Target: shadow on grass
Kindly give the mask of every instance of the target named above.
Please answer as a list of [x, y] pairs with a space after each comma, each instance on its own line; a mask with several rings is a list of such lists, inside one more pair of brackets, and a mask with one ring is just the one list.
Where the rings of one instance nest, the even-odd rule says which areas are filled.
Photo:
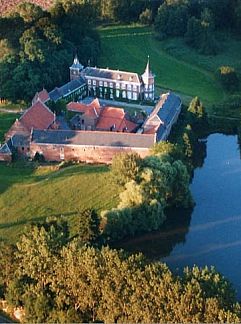
[[[79, 174], [87, 174], [104, 173], [109, 171], [109, 167], [105, 165], [96, 165], [80, 164], [65, 166], [58, 169], [58, 164], [40, 164], [33, 162], [22, 161], [18, 160], [9, 164], [9, 163], [0, 162], [0, 194], [7, 190], [10, 187], [19, 183], [36, 184], [42, 181], [73, 176]], [[51, 168], [47, 172], [42, 174], [35, 174], [37, 170], [42, 167], [43, 168]]]
[[51, 214], [47, 216], [40, 216], [34, 217], [30, 219], [24, 219], [16, 221], [0, 224], [0, 230], [2, 229], [11, 228], [16, 226], [25, 225], [33, 225], [37, 223], [44, 222], [47, 218], [52, 217], [61, 217], [61, 216], [65, 218], [65, 217], [67, 218], [75, 215], [79, 212], [75, 211], [71, 211], [73, 212], [59, 213]]

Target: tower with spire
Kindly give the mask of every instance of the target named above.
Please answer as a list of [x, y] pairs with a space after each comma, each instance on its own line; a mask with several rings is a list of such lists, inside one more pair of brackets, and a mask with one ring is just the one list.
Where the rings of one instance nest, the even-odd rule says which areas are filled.
[[148, 57], [146, 68], [145, 71], [142, 75], [143, 87], [143, 99], [149, 101], [153, 101], [154, 99], [154, 88], [155, 90], [154, 83], [154, 74], [151, 72], [150, 67], [150, 63], [149, 54]]
[[69, 68], [70, 70], [70, 80], [74, 80], [79, 78], [81, 75], [81, 71], [83, 70], [84, 66], [80, 63], [76, 53], [73, 63]]

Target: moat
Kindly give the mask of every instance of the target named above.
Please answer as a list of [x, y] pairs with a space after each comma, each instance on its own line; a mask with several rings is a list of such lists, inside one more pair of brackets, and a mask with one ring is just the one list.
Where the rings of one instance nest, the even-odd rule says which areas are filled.
[[176, 212], [176, 215], [172, 215], [162, 231], [145, 235], [136, 239], [130, 240], [122, 244], [122, 247], [130, 250], [141, 251], [151, 258], [160, 260], [167, 263], [173, 269], [181, 269], [185, 266], [192, 266], [195, 264], [199, 266], [212, 265], [233, 283], [234, 288], [237, 290], [238, 299], [241, 300], [241, 276], [240, 271], [241, 259], [241, 166], [240, 153], [237, 136], [228, 136], [220, 134], [212, 134], [207, 139], [207, 154], [203, 166], [195, 170], [191, 188], [192, 194], [196, 204], [192, 212], [189, 213], [181, 211]]

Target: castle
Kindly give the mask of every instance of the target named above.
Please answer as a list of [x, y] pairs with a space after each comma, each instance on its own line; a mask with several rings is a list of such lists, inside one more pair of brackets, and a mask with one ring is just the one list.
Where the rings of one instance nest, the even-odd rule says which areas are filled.
[[[76, 56], [73, 63], [70, 67], [70, 81], [62, 86], [56, 88], [49, 92], [45, 89], [35, 94], [32, 104], [12, 126], [5, 135], [5, 142], [0, 148], [0, 161], [11, 161], [14, 153], [29, 158], [33, 158], [38, 154], [42, 155], [47, 161], [81, 161], [91, 163], [111, 163], [113, 156], [121, 152], [136, 152], [142, 157], [149, 155], [149, 150], [155, 143], [168, 138], [170, 132], [180, 113], [182, 103], [179, 97], [171, 92], [166, 93], [161, 95], [150, 115], [143, 120], [134, 119], [122, 109], [106, 105], [100, 103], [100, 99], [126, 100], [133, 102], [143, 101], [154, 102], [154, 76], [150, 69], [149, 57], [144, 74], [140, 76], [136, 73], [92, 67], [83, 67]], [[61, 123], [47, 105], [51, 102], [57, 103], [61, 99], [65, 100], [67, 113], [71, 114], [71, 119], [67, 122]], [[78, 100], [91, 95], [96, 98], [88, 104], [80, 103]]]
[[138, 102], [144, 101], [154, 103], [155, 91], [154, 74], [151, 72], [150, 67], [149, 56], [147, 62], [145, 71], [141, 76], [134, 72], [130, 72], [93, 67], [84, 67], [79, 61], [77, 56], [75, 56], [73, 63], [70, 67], [70, 81], [63, 86], [54, 88], [53, 90], [49, 92], [49, 99], [55, 102], [61, 99], [63, 99], [67, 101], [74, 100], [88, 96], [119, 101]]

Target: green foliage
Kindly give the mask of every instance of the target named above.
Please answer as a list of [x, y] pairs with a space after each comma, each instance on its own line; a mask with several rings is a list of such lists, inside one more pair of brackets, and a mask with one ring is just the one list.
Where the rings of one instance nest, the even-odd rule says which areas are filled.
[[226, 90], [230, 91], [234, 91], [238, 90], [239, 86], [239, 80], [236, 72], [235, 69], [229, 66], [222, 66], [217, 70], [216, 74], [218, 79]]
[[139, 19], [140, 23], [146, 25], [151, 25], [153, 19], [152, 12], [150, 9], [147, 8], [140, 14]]
[[94, 19], [94, 15], [93, 10], [89, 2], [81, 2], [77, 1], [65, 1], [57, 3], [53, 7], [50, 12], [44, 11], [39, 7], [31, 3], [27, 3], [21, 4], [14, 14], [5, 18], [0, 18], [0, 28], [4, 28], [4, 32], [0, 31], [0, 52], [4, 52], [0, 62], [0, 82], [1, 96], [12, 101], [22, 100], [29, 101], [31, 100], [35, 92], [44, 87], [49, 90], [53, 89], [57, 85], [66, 82], [68, 78], [68, 68], [73, 58], [74, 49], [77, 50], [83, 64], [87, 64], [89, 58], [93, 64], [99, 55], [99, 40], [97, 32], [92, 27], [92, 23]]
[[217, 43], [214, 32], [214, 19], [212, 14], [209, 9], [205, 8], [201, 14], [200, 20], [193, 16], [188, 20], [187, 31], [185, 35], [185, 40], [187, 44], [196, 49], [202, 54], [211, 55], [217, 54], [218, 48]]
[[[38, 240], [38, 250], [41, 254], [32, 249], [30, 242], [35, 247], [37, 242], [35, 236], [37, 228], [33, 228], [29, 235], [29, 250], [18, 249], [18, 257], [22, 260], [20, 271], [16, 270], [16, 276], [8, 285], [9, 296], [8, 301], [12, 306], [20, 305], [24, 307], [25, 314], [24, 322], [43, 322], [127, 322], [159, 323], [166, 322], [172, 323], [183, 322], [227, 322], [238, 323], [240, 319], [240, 306], [235, 301], [234, 291], [228, 281], [213, 269], [194, 267], [190, 269], [186, 268], [180, 276], [171, 272], [166, 265], [159, 262], [148, 263], [141, 254], [128, 256], [122, 251], [116, 251], [104, 246], [101, 250], [85, 246], [80, 247], [76, 239], [66, 244], [57, 253], [49, 254], [49, 259], [45, 266], [44, 271], [48, 285], [43, 285], [41, 273], [33, 272], [28, 263], [35, 264], [44, 260], [42, 251], [47, 251], [49, 246], [48, 240]], [[29, 256], [24, 263], [25, 253]], [[21, 277], [25, 273], [25, 278]]]
[[196, 98], [193, 98], [189, 105], [188, 110], [189, 115], [188, 118], [190, 123], [191, 123], [193, 130], [198, 131], [202, 129], [202, 128], [206, 128], [207, 130], [208, 120], [207, 115], [204, 107], [202, 103], [197, 96]]
[[160, 141], [162, 142], [155, 143], [153, 147], [151, 149], [151, 153], [152, 155], [156, 155], [162, 158], [163, 160], [168, 159], [172, 161], [173, 161], [178, 159], [183, 160], [184, 156], [180, 146], [178, 144], [174, 144], [170, 142], [166, 141]]
[[137, 153], [132, 153], [128, 154], [124, 153], [120, 153], [113, 157], [111, 169], [112, 176], [113, 178], [118, 184], [123, 185], [128, 182], [132, 180], [136, 180], [139, 173], [142, 167], [142, 161], [140, 157]]
[[188, 14], [188, 8], [184, 0], [171, 1], [165, 0], [163, 4], [159, 7], [157, 15], [155, 19], [155, 29], [158, 34], [158, 38], [162, 39], [166, 37], [175, 36], [182, 36], [186, 33]]
[[93, 243], [99, 238], [100, 232], [99, 228], [100, 222], [100, 220], [95, 210], [87, 209], [86, 209], [80, 213], [79, 218], [79, 228], [78, 235], [80, 242], [85, 243]]

